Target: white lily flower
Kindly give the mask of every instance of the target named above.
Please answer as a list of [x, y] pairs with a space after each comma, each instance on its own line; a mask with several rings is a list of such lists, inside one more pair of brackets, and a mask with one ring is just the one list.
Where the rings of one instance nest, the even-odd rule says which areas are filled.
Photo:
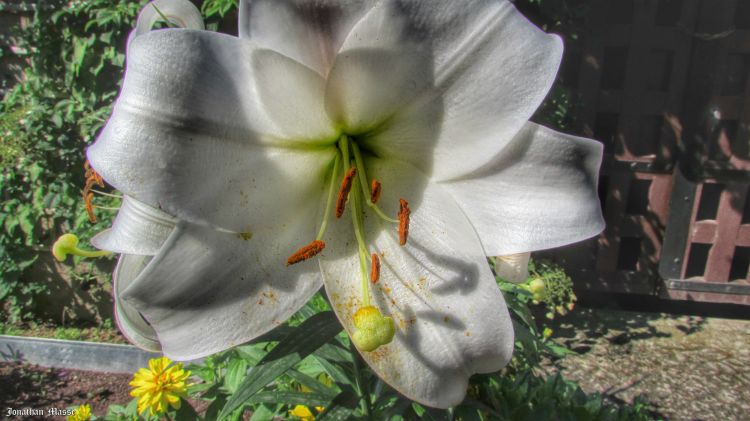
[[[484, 256], [516, 254], [564, 245], [593, 236], [604, 229], [595, 188], [603, 148], [594, 141], [560, 134], [528, 121], [555, 79], [562, 52], [561, 39], [538, 30], [505, 0], [243, 0], [240, 4], [239, 37], [191, 29], [166, 29], [134, 35], [128, 45], [126, 78], [110, 119], [88, 154], [92, 167], [127, 197], [112, 228], [94, 240], [99, 247], [122, 253], [115, 275], [118, 324], [128, 338], [143, 347], [161, 346], [168, 358], [182, 360], [206, 356], [253, 339], [287, 320], [324, 284], [336, 314], [376, 374], [406, 396], [426, 405], [445, 408], [462, 402], [471, 374], [497, 371], [511, 359], [514, 341], [512, 320]], [[344, 215], [337, 220], [331, 209], [345, 172], [356, 167]], [[377, 205], [369, 199], [372, 179], [383, 188]], [[287, 266], [287, 257], [309, 244], [298, 257], [316, 257]], [[376, 259], [381, 264], [376, 284], [368, 280]], [[177, 0], [161, 0], [162, 9]]]

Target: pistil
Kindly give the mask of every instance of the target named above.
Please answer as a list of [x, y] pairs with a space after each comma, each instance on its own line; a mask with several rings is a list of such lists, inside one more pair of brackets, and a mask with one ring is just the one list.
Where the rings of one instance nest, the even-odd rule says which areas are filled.
[[[401, 198], [397, 219], [389, 217], [377, 206], [382, 190], [381, 183], [374, 178], [369, 186], [363, 157], [358, 145], [347, 136], [342, 136], [337, 143], [337, 152], [331, 173], [326, 204], [322, 222], [315, 241], [299, 249], [287, 259], [287, 266], [310, 259], [323, 251], [326, 245], [323, 239], [331, 212], [331, 208], [335, 208], [335, 215], [338, 220], [343, 214], [348, 202], [349, 204], [360, 267], [361, 291], [361, 306], [354, 315], [356, 329], [351, 338], [361, 351], [372, 351], [391, 342], [394, 332], [394, 327], [392, 319], [383, 315], [377, 308], [371, 305], [370, 285], [378, 282], [380, 277], [381, 263], [378, 253], [369, 253], [365, 236], [364, 217], [364, 204], [371, 208], [379, 218], [388, 222], [398, 224], [399, 244], [405, 246], [408, 235], [410, 210], [407, 201]], [[339, 174], [339, 168], [346, 172], [341, 180], [335, 205], [333, 205], [333, 193]], [[368, 260], [371, 265], [369, 275], [367, 271]]]
[[82, 250], [77, 247], [79, 240], [77, 236], [68, 232], [59, 237], [53, 245], [52, 252], [56, 259], [61, 262], [65, 260], [69, 254], [82, 257], [102, 257], [113, 254], [109, 251], [102, 250], [98, 251], [94, 251]]

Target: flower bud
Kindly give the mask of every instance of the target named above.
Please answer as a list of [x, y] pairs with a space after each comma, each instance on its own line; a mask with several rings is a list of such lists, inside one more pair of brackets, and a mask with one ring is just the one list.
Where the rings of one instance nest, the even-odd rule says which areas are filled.
[[372, 306], [367, 306], [359, 309], [354, 315], [354, 324], [356, 329], [352, 336], [352, 339], [355, 345], [359, 350], [368, 352], [373, 351], [380, 346], [385, 345], [391, 342], [395, 333], [395, 328], [392, 318], [383, 316], [377, 308]]

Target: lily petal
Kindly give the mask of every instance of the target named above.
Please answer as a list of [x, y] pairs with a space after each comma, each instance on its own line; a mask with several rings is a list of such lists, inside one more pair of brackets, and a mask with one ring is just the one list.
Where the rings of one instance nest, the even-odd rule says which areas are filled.
[[139, 14], [133, 36], [138, 36], [150, 31], [155, 23], [162, 20], [164, 16], [173, 24], [177, 24], [180, 28], [196, 29], [200, 30], [204, 29], [204, 25], [203, 18], [199, 10], [189, 0], [155, 0], [148, 3]]
[[[95, 144], [88, 149], [88, 159], [106, 181], [124, 193], [180, 219], [239, 232], [273, 221], [283, 222], [294, 217], [305, 202], [317, 201], [325, 171], [333, 159], [336, 149], [305, 146], [304, 142], [280, 144], [279, 138], [258, 134], [266, 130], [274, 131], [275, 123], [262, 112], [255, 113], [261, 94], [246, 79], [258, 74], [251, 68], [255, 65], [286, 74], [290, 81], [300, 81], [300, 92], [310, 89], [322, 91], [322, 79], [318, 88], [304, 85], [303, 81], [311, 81], [311, 71], [274, 53], [257, 52], [250, 43], [231, 37], [206, 32], [172, 29], [151, 32], [137, 37], [131, 45], [125, 82], [112, 116]], [[276, 135], [299, 134], [310, 128], [299, 114], [297, 129], [292, 119], [282, 119], [292, 127]], [[324, 114], [322, 94], [317, 106], [321, 110], [316, 116]], [[299, 94], [298, 101], [315, 96]], [[286, 194], [277, 194], [282, 186]], [[307, 109], [303, 103], [296, 110]], [[267, 140], [275, 145], [263, 145]], [[280, 111], [289, 109], [280, 105]]]
[[134, 307], [120, 298], [121, 293], [137, 278], [148, 262], [151, 257], [140, 255], [128, 255], [126, 254], [121, 256], [116, 267], [113, 275], [115, 310], [115, 319], [119, 329], [130, 342], [143, 349], [155, 352], [161, 351], [161, 346], [155, 331]]
[[[384, 68], [394, 62], [397, 76], [413, 74], [402, 70], [403, 60], [387, 60], [380, 64], [365, 60], [354, 62], [360, 66], [369, 65], [371, 74], [381, 74], [382, 82], [375, 85], [387, 93], [378, 92], [360, 70], [346, 73], [357, 77], [346, 92], [363, 92], [388, 99], [385, 105], [398, 104], [402, 109], [367, 143], [379, 156], [409, 161], [437, 181], [456, 178], [483, 166], [512, 139], [541, 103], [555, 79], [563, 49], [560, 37], [546, 34], [531, 23], [506, 0], [476, 0], [468, 4], [452, 0], [398, 0], [346, 2], [346, 6], [337, 6], [330, 0], [301, 0], [288, 2], [262, 1], [245, 2], [244, 19], [245, 35], [264, 46], [281, 52], [327, 75], [335, 56], [362, 49], [401, 51], [405, 45], [415, 54], [411, 68], [424, 70], [416, 86], [403, 90], [405, 78], [394, 79]], [[357, 122], [368, 108], [351, 106], [349, 119]], [[350, 98], [346, 99], [368, 105], [369, 97]], [[376, 120], [382, 116], [383, 110], [378, 109]]]
[[527, 123], [519, 134], [486, 167], [464, 179], [441, 183], [459, 204], [478, 232], [487, 256], [503, 255], [558, 247], [593, 237], [605, 228], [597, 193], [598, 173], [602, 157], [602, 145], [596, 141], [560, 133], [533, 123]]
[[[460, 403], [465, 395], [469, 377], [473, 374], [499, 370], [511, 359], [514, 340], [513, 329], [504, 300], [489, 269], [478, 239], [471, 225], [458, 206], [438, 185], [429, 184], [426, 176], [408, 164], [368, 159], [368, 170], [383, 183], [383, 195], [379, 201], [387, 213], [395, 213], [399, 197], [410, 198], [411, 214], [410, 235], [406, 246], [400, 247], [395, 227], [368, 214], [365, 219], [367, 241], [373, 251], [379, 254], [381, 263], [380, 279], [372, 287], [372, 302], [385, 316], [393, 317], [397, 330], [392, 342], [371, 352], [362, 352], [363, 357], [382, 379], [409, 398], [430, 406], [446, 408]], [[354, 333], [353, 314], [363, 306], [358, 257], [351, 242], [353, 237], [350, 224], [331, 225], [330, 242], [320, 261], [327, 292], [338, 317], [350, 335]]]
[[[434, 63], [432, 75], [428, 75], [434, 86], [416, 98], [403, 97], [410, 106], [397, 114], [387, 127], [372, 141], [379, 156], [406, 159], [437, 181], [458, 177], [484, 165], [512, 139], [541, 103], [555, 78], [563, 50], [559, 37], [546, 34], [529, 22], [508, 1], [484, 0], [472, 2], [470, 8], [463, 2], [442, 0], [438, 1], [398, 1], [401, 12], [410, 18], [411, 31], [403, 32], [423, 45], [423, 54], [429, 54]], [[371, 23], [379, 26], [382, 19], [374, 18]], [[349, 37], [359, 37], [354, 31]]]
[[314, 70], [322, 76], [326, 77], [333, 63], [335, 56], [351, 28], [376, 1], [372, 0], [358, 0], [342, 2], [337, 0], [295, 0], [289, 1], [267, 0], [240, 0], [239, 37], [249, 38], [263, 47], [276, 51]]
[[289, 244], [294, 244], [306, 233], [311, 236], [314, 226], [301, 217], [282, 229], [273, 224], [261, 229], [250, 238], [182, 222], [178, 224], [160, 251], [121, 294], [120, 298], [137, 309], [156, 331], [165, 355], [174, 360], [186, 360], [198, 358], [241, 344], [270, 330], [282, 323], [301, 307], [322, 285], [319, 269], [310, 263], [284, 267], [284, 256], [289, 254]]
[[141, 255], [155, 255], [176, 225], [177, 220], [168, 214], [126, 195], [123, 199], [120, 209], [111, 228], [101, 232], [92, 238], [91, 243], [97, 248], [117, 253]]

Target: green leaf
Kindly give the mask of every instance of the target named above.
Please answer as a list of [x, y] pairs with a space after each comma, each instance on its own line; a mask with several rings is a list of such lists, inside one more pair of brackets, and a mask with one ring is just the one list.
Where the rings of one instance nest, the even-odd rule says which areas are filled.
[[224, 386], [229, 393], [234, 393], [241, 383], [247, 373], [248, 365], [244, 359], [238, 358], [232, 358], [228, 365], [224, 380]]
[[307, 375], [296, 370], [289, 370], [286, 374], [299, 383], [304, 386], [316, 393], [323, 395], [329, 396], [329, 400], [333, 398], [335, 394], [334, 390], [324, 385], [320, 382], [314, 378]]
[[232, 395], [218, 417], [222, 418], [243, 405], [255, 394], [268, 384], [327, 342], [333, 339], [342, 329], [333, 312], [321, 312], [307, 319], [282, 340], [275, 348], [260, 361], [258, 365], [252, 368], [243, 382], [238, 388], [237, 392]]
[[336, 395], [330, 394], [309, 393], [293, 391], [270, 391], [268, 392], [259, 392], [252, 396], [247, 403], [282, 403], [288, 405], [302, 405], [310, 407], [321, 406], [327, 406]]
[[216, 397], [212, 403], [207, 407], [205, 414], [205, 420], [214, 420], [218, 419], [219, 412], [226, 403], [226, 397], [222, 395]]
[[[250, 421], [265, 421], [270, 420], [274, 418], [275, 413], [262, 404], [254, 409], [252, 417], [251, 416]], [[210, 419], [207, 415], [206, 420]]]
[[349, 419], [357, 408], [359, 399], [357, 395], [350, 390], [347, 390], [340, 393], [334, 399], [331, 404], [326, 407], [325, 411], [318, 416], [315, 420], [322, 421], [343, 421]]
[[199, 416], [195, 410], [190, 404], [190, 403], [185, 400], [181, 402], [180, 408], [176, 412], [175, 417], [175, 421], [191, 421], [200, 420]]

